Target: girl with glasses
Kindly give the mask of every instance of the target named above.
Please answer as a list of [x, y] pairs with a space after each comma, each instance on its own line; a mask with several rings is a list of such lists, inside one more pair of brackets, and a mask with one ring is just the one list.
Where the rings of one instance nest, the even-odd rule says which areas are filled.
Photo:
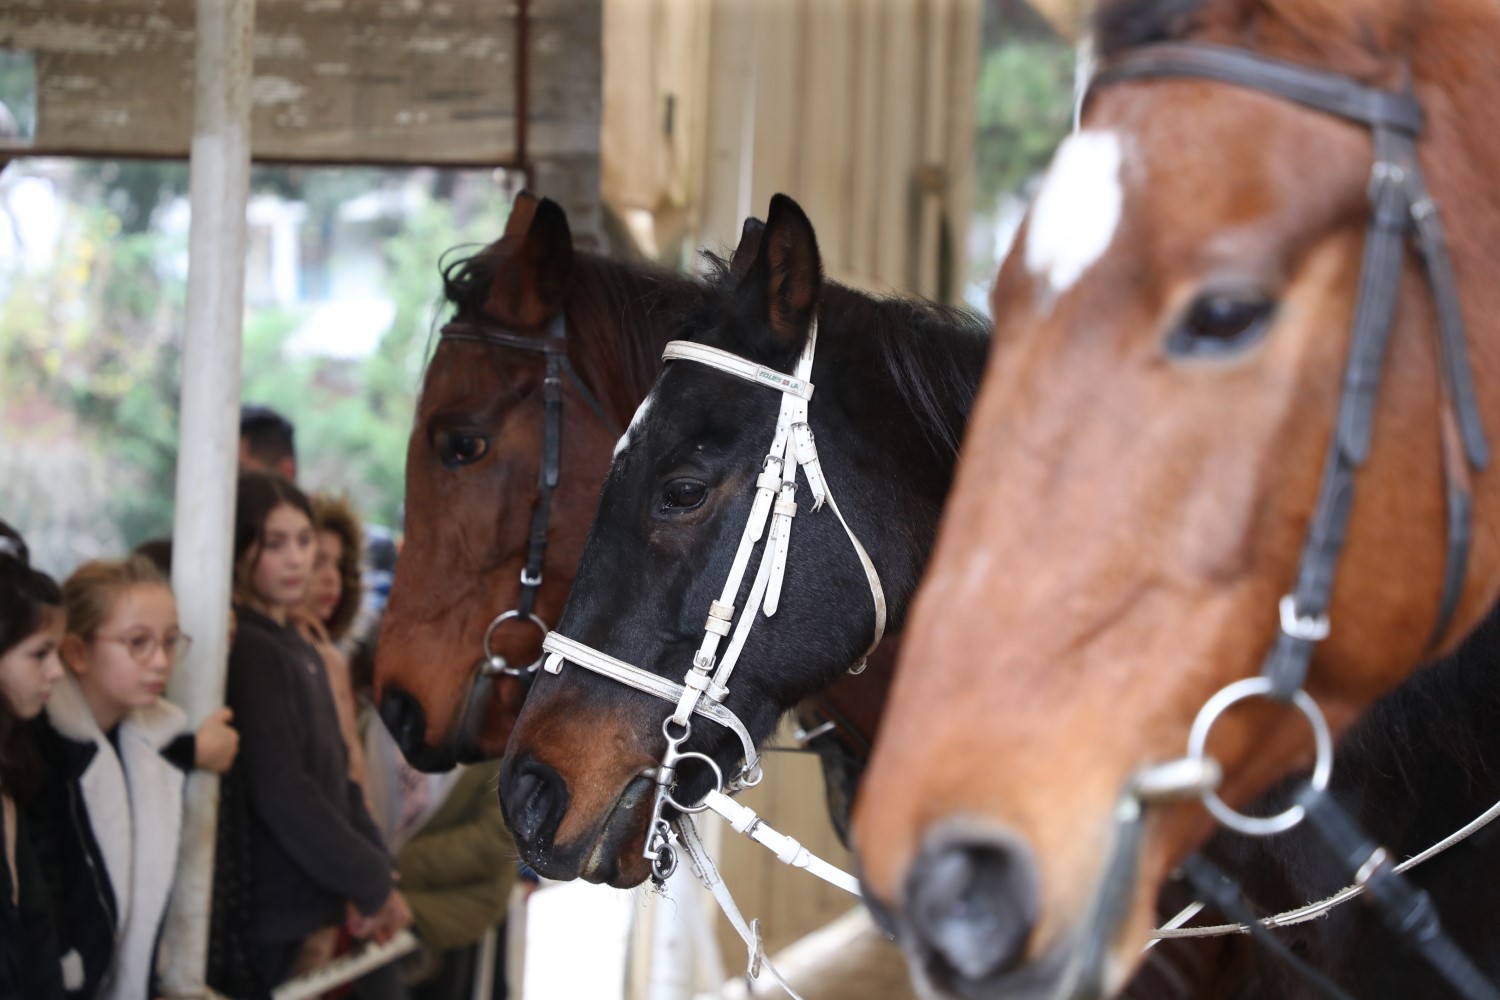
[[182, 710], [162, 697], [188, 640], [179, 627], [175, 600], [166, 580], [149, 560], [136, 556], [128, 560], [88, 562], [67, 579], [62, 589], [66, 626], [59, 650], [66, 670], [53, 691], [39, 735], [48, 774], [31, 813], [37, 824], [37, 846], [57, 910], [63, 982], [69, 997], [126, 1000], [152, 996], [160, 931], [176, 866], [185, 773], [195, 767], [222, 773], [232, 764], [239, 741], [224, 708], [192, 733]]

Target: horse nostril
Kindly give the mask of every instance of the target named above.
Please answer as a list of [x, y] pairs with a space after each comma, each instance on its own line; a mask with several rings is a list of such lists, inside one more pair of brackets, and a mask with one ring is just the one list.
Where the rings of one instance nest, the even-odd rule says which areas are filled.
[[931, 975], [941, 985], [955, 985], [957, 980], [977, 983], [1008, 972], [1020, 964], [1039, 909], [1039, 897], [1034, 865], [1025, 847], [999, 840], [951, 842], [927, 848], [909, 880], [906, 905], [907, 919]]
[[409, 693], [397, 687], [387, 687], [382, 697], [379, 714], [382, 720], [404, 754], [409, 758], [425, 747], [425, 717], [421, 704]]
[[538, 850], [550, 843], [566, 809], [568, 796], [566, 784], [553, 768], [536, 761], [524, 761], [515, 768], [501, 789], [502, 811], [519, 844]]

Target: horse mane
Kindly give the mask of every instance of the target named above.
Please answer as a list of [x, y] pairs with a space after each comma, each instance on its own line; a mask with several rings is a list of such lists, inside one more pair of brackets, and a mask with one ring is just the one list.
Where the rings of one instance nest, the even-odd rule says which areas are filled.
[[[825, 309], [820, 310], [821, 330], [840, 338], [847, 329], [853, 336], [874, 338], [884, 372], [913, 411], [922, 430], [936, 450], [950, 458], [956, 456], [985, 365], [990, 343], [991, 323], [975, 312], [913, 297], [872, 295], [825, 279], [822, 294]], [[706, 252], [702, 255], [708, 274], [708, 287], [726, 299], [739, 283], [722, 257]]]
[[847, 327], [876, 337], [885, 370], [900, 395], [908, 402], [931, 443], [943, 454], [956, 458], [988, 354], [992, 324], [974, 312], [921, 299], [895, 296], [873, 297], [831, 282], [825, 292], [840, 308], [834, 310], [835, 327]]
[[[575, 252], [569, 293], [564, 309], [568, 318], [569, 356], [580, 375], [614, 419], [623, 426], [629, 420], [639, 400], [646, 396], [661, 370], [661, 350], [676, 330], [675, 317], [702, 295], [701, 284], [690, 277], [652, 265], [626, 262], [583, 251]], [[499, 264], [505, 257], [506, 239], [442, 266], [444, 296], [453, 307], [455, 320], [494, 323], [483, 311]]]
[[1458, 770], [1469, 787], [1489, 796], [1500, 783], [1500, 742], [1494, 738], [1493, 714], [1500, 701], [1500, 672], [1494, 668], [1494, 651], [1500, 643], [1500, 608], [1493, 609], [1454, 654], [1421, 668], [1395, 690], [1376, 703], [1345, 735], [1338, 752], [1374, 762], [1379, 772], [1397, 778], [1414, 801], [1421, 801], [1430, 790], [1437, 773]]
[[1095, 53], [1104, 61], [1127, 50], [1154, 43], [1192, 39], [1232, 45], [1340, 72], [1370, 82], [1388, 67], [1389, 56], [1404, 48], [1413, 35], [1409, 5], [1381, 0], [1104, 0], [1097, 8], [1092, 24]]

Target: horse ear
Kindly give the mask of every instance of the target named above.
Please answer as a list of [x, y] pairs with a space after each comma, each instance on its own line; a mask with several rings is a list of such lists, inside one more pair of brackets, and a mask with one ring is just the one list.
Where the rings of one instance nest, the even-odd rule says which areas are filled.
[[536, 196], [526, 189], [522, 189], [514, 198], [511, 210], [504, 233], [505, 237], [519, 237], [525, 234], [529, 228], [534, 217], [539, 201]]
[[753, 264], [741, 279], [739, 290], [754, 311], [763, 315], [775, 345], [783, 349], [800, 351], [807, 338], [820, 292], [822, 280], [821, 258], [812, 224], [798, 204], [782, 193], [773, 197]]
[[550, 199], [542, 199], [534, 205], [522, 244], [503, 261], [497, 269], [485, 307], [486, 312], [504, 324], [521, 329], [540, 327], [562, 309], [570, 282], [574, 253], [570, 229], [563, 209]]
[[743, 277], [753, 265], [759, 253], [762, 235], [766, 224], [753, 216], [745, 218], [739, 243], [731, 258], [729, 268], [731, 274], [737, 277]]

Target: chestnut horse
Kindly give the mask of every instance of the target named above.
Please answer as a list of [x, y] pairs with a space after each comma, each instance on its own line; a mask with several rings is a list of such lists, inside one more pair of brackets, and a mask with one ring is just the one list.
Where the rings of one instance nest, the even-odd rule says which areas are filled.
[[[1116, 990], [1139, 960], [1162, 879], [1214, 831], [1211, 815], [1193, 800], [1150, 804], [1134, 840], [1119, 839], [1122, 798], [1152, 766], [1182, 758], [1200, 708], [1284, 647], [1316, 648], [1300, 705], [1339, 732], [1435, 652], [1452, 648], [1494, 604], [1500, 581], [1500, 477], [1484, 472], [1471, 399], [1491, 433], [1500, 421], [1500, 286], [1488, 273], [1500, 250], [1500, 135], [1469, 117], [1500, 99], [1500, 6], [1479, 0], [1106, 0], [1094, 24], [1103, 73], [1164, 43], [1206, 43], [1328, 73], [1313, 90], [1368, 102], [1365, 115], [1400, 106], [1408, 82], [1424, 118], [1416, 148], [1432, 201], [1416, 197], [1416, 161], [1378, 159], [1368, 123], [1265, 87], [1195, 75], [1118, 78], [1091, 94], [1078, 132], [1061, 146], [992, 292], [997, 340], [928, 578], [914, 609], [890, 706], [854, 818], [854, 837], [870, 897], [901, 932], [919, 978], [957, 997], [1050, 997], [1073, 974], [1106, 898], [1119, 906], [1081, 996]], [[1305, 717], [1262, 698], [1222, 716], [1196, 772], [1205, 793], [1217, 769], [1220, 802], [1240, 807], [1309, 757]], [[1441, 211], [1474, 366], [1472, 398], [1455, 381], [1453, 337], [1437, 350], [1435, 329], [1451, 332], [1455, 298], [1435, 294], [1422, 257], [1396, 244], [1393, 278], [1360, 292], [1367, 233], [1406, 225], [1397, 196], [1430, 237], [1433, 203]], [[1379, 387], [1379, 398], [1335, 427], [1355, 319], [1373, 304], [1390, 316], [1388, 359], [1349, 372], [1349, 399]], [[1470, 498], [1476, 532], [1455, 586], [1448, 526]], [[1315, 508], [1340, 530], [1318, 536], [1337, 560], [1303, 558]], [[1333, 584], [1317, 605], [1280, 601], [1280, 597]], [[1321, 503], [1324, 468], [1348, 478]]]
[[[433, 771], [502, 754], [524, 695], [524, 675], [486, 668], [492, 661], [522, 667], [539, 659], [542, 633], [522, 614], [487, 631], [498, 616], [523, 602], [521, 575], [536, 552], [542, 555], [532, 611], [540, 622], [554, 622], [562, 608], [616, 437], [660, 370], [659, 356], [678, 310], [702, 297], [701, 283], [689, 277], [575, 251], [565, 215], [555, 203], [520, 194], [501, 240], [445, 272], [445, 294], [454, 307], [453, 320], [428, 366], [408, 448], [406, 539], [382, 625], [376, 661], [376, 691], [381, 716], [412, 765]], [[534, 525], [540, 491], [539, 470], [546, 449], [547, 363], [544, 343], [560, 317], [569, 368], [559, 371], [560, 461], [547, 515]], [[542, 535], [542, 550], [531, 542], [533, 533]]]
[[[637, 412], [611, 467], [567, 607], [548, 646], [570, 645], [536, 678], [501, 766], [501, 806], [525, 860], [544, 876], [633, 886], [653, 873], [645, 851], [653, 825], [652, 798], [673, 705], [645, 693], [668, 691], [693, 667], [718, 716], [677, 737], [699, 761], [678, 771], [677, 802], [692, 803], [714, 787], [704, 757], [729, 778], [799, 700], [828, 689], [866, 652], [885, 612], [894, 637], [927, 557], [989, 341], [977, 317], [914, 300], [876, 298], [824, 281], [813, 226], [793, 201], [778, 194], [756, 245], [738, 249], [728, 272], [709, 280], [710, 299], [681, 325], [675, 356]], [[705, 631], [726, 638], [722, 658], [702, 654]], [[708, 671], [729, 664], [744, 649], [732, 678], [708, 683]], [[746, 527], [768, 514], [774, 493], [776, 518], [761, 536]], [[787, 419], [789, 393], [802, 394], [800, 423]], [[777, 428], [796, 429], [795, 460], [777, 449], [791, 439]], [[812, 499], [796, 504], [799, 466]], [[613, 677], [587, 671], [588, 661], [616, 670]], [[732, 604], [743, 609], [731, 640]], [[746, 572], [754, 548], [759, 571]]]

